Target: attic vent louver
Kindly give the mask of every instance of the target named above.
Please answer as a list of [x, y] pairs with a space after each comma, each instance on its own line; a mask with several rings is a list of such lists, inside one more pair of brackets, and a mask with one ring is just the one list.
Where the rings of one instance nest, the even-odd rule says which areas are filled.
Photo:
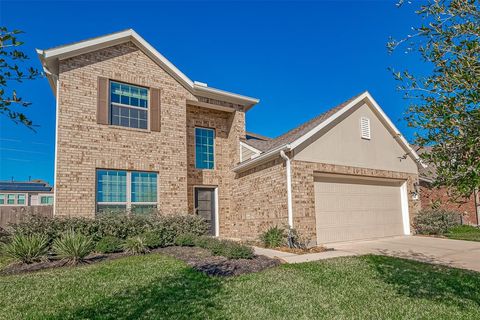
[[360, 122], [361, 134], [361, 138], [364, 139], [370, 140], [371, 138], [371, 132], [370, 123], [370, 119], [366, 117], [361, 117]]

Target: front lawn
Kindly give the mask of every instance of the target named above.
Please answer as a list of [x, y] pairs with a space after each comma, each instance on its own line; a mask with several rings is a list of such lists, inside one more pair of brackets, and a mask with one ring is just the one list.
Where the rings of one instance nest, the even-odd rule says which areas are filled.
[[247, 319], [290, 319], [294, 318], [379, 319], [393, 318], [400, 319], [427, 318], [450, 319], [474, 319], [480, 312], [480, 274], [472, 272], [382, 256], [351, 257], [293, 265], [284, 265], [261, 272], [235, 277], [224, 278], [207, 276], [170, 257], [156, 254], [136, 256], [74, 268], [51, 269], [35, 273], [11, 276], [0, 276], [0, 287], [2, 291], [0, 302], [0, 319], [72, 319], [76, 318], [101, 319]]
[[462, 225], [460, 226], [452, 227], [448, 229], [448, 232], [444, 235], [447, 237], [451, 239], [461, 240], [474, 241], [480, 241], [480, 228], [466, 225]]

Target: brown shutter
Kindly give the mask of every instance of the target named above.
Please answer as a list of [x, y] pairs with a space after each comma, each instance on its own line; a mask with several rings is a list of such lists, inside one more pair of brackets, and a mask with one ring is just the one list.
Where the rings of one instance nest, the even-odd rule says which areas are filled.
[[108, 87], [109, 83], [108, 79], [103, 77], [98, 77], [97, 108], [97, 124], [109, 124], [109, 116], [108, 93], [109, 89]]
[[149, 104], [150, 112], [150, 130], [153, 131], [160, 131], [161, 124], [161, 120], [160, 95], [160, 89], [154, 88], [150, 88], [150, 106]]

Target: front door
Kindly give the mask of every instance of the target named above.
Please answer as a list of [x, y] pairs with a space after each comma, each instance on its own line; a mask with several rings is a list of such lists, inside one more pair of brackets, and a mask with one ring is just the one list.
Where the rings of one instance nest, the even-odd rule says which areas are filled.
[[209, 223], [210, 227], [210, 234], [215, 236], [215, 188], [195, 187], [195, 213], [199, 215], [205, 219]]

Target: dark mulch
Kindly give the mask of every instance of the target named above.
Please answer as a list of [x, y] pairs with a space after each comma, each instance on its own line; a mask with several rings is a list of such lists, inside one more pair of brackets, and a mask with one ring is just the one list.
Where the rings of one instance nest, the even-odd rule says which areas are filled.
[[172, 256], [187, 263], [188, 265], [197, 270], [205, 273], [209, 275], [222, 276], [233, 276], [243, 274], [258, 272], [268, 268], [274, 267], [279, 265], [283, 262], [277, 259], [273, 259], [263, 256], [256, 256], [252, 259], [228, 259], [222, 256], [214, 256], [207, 250], [196, 247], [167, 247], [154, 250], [157, 252]]
[[[256, 272], [279, 265], [281, 261], [277, 259], [273, 259], [263, 256], [256, 256], [252, 259], [243, 259], [231, 260], [221, 256], [213, 256], [210, 251], [196, 247], [167, 247], [152, 250], [151, 253], [159, 253], [171, 256], [185, 262], [193, 268], [208, 275], [225, 276], [231, 276]], [[16, 263], [10, 264], [0, 271], [0, 275], [12, 275], [38, 271], [47, 269], [63, 267], [69, 265], [67, 261], [63, 260], [47, 260], [30, 264]], [[93, 254], [86, 258], [80, 265], [86, 265], [103, 261], [116, 259], [129, 256], [132, 254], [124, 253], [114, 253], [110, 254]]]
[[[56, 268], [68, 266], [71, 266], [67, 260], [46, 259], [46, 260], [29, 264], [25, 264], [20, 262], [11, 264], [7, 266], [0, 271], [0, 275], [10, 275], [26, 273], [38, 271], [46, 269]], [[103, 261], [116, 259], [128, 256], [131, 254], [123, 253], [101, 254], [92, 254], [86, 258], [83, 262], [77, 265], [86, 265]]]

